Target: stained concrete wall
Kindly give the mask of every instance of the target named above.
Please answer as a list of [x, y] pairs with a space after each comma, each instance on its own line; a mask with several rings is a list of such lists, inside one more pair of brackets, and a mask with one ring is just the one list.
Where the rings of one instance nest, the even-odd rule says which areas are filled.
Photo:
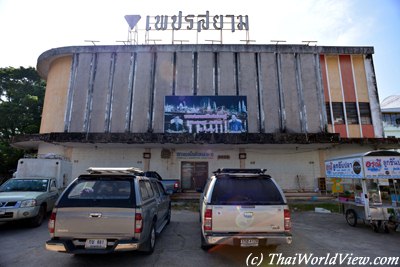
[[53, 61], [47, 78], [47, 83], [41, 124], [40, 133], [57, 132], [64, 132], [64, 123], [66, 112], [67, 103], [68, 101], [67, 96], [70, 78], [70, 74], [72, 61], [72, 56], [64, 56]]
[[[287, 149], [278, 148], [274, 149], [257, 149], [253, 148], [242, 150], [247, 154], [247, 158], [244, 162], [244, 167], [249, 168], [262, 168], [267, 169], [267, 173], [272, 176], [283, 189], [288, 190], [301, 190], [312, 191], [317, 188], [317, 177], [324, 177], [324, 169], [321, 169], [320, 163], [326, 159], [341, 155], [366, 152], [358, 146], [354, 147], [349, 146], [345, 149], [332, 150], [321, 153], [317, 150], [311, 151], [297, 148]], [[132, 166], [145, 169], [145, 160], [142, 156], [145, 148], [121, 148], [97, 147], [93, 146], [91, 147], [74, 148], [71, 154], [71, 161], [73, 164], [73, 177], [77, 177], [80, 174], [85, 173], [87, 168], [95, 166], [120, 167], [127, 167]], [[186, 161], [195, 162], [208, 162], [208, 176], [210, 177], [214, 171], [220, 168], [237, 168], [239, 161], [238, 157], [239, 149], [213, 149], [214, 159], [180, 159], [176, 157], [176, 151], [193, 151], [193, 148], [177, 148], [173, 150], [170, 158], [160, 158], [161, 148], [146, 149], [152, 156], [148, 164], [150, 170], [156, 170], [163, 178], [177, 179], [181, 179], [181, 174], [182, 162]], [[226, 155], [230, 157], [229, 160], [225, 159], [218, 159], [218, 155]], [[203, 151], [200, 147], [195, 151]]]
[[[163, 109], [165, 95], [238, 95], [247, 97], [248, 115], [248, 128], [250, 133], [274, 133], [278, 132], [299, 133], [314, 133], [323, 132], [326, 124], [322, 84], [318, 57], [321, 52], [336, 53], [371, 53], [371, 48], [352, 48], [342, 49], [301, 46], [282, 46], [224, 45], [220, 46], [204, 45], [194, 45], [182, 46], [166, 45], [164, 46], [130, 46], [74, 47], [51, 50], [43, 54], [38, 61], [39, 73], [44, 77], [52, 78], [59, 71], [58, 77], [64, 75], [69, 77], [68, 90], [64, 90], [66, 98], [64, 128], [60, 127], [61, 123], [51, 126], [52, 116], [47, 114], [43, 120], [42, 132], [109, 132], [113, 133], [130, 132], [134, 133], [151, 132], [163, 132], [164, 113]], [[70, 75], [50, 64], [58, 55], [72, 52], [72, 59]], [[49, 85], [47, 98], [56, 97], [54, 85]], [[366, 68], [373, 84], [373, 71], [368, 67], [373, 64], [368, 62]], [[375, 93], [372, 86], [371, 94]]]

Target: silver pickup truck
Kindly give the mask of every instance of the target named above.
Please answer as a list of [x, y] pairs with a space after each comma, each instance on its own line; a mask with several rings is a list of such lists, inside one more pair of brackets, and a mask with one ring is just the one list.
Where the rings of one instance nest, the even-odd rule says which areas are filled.
[[156, 234], [160, 233], [171, 220], [171, 205], [169, 196], [160, 182], [156, 179], [144, 177], [142, 171], [136, 168], [89, 168], [87, 174], [82, 174], [69, 185], [58, 200], [49, 220], [49, 231], [51, 239], [46, 242], [47, 250], [76, 254], [89, 254], [110, 253], [120, 251], [140, 250], [150, 254], [154, 251], [156, 240]]
[[42, 178], [37, 177], [33, 178], [14, 178], [7, 181], [0, 187], [0, 222], [9, 222], [19, 220], [26, 220], [31, 226], [36, 227], [41, 225], [46, 216], [46, 213], [52, 210], [59, 194], [55, 179], [51, 178]]
[[223, 169], [217, 171], [207, 182], [203, 193], [200, 200], [201, 242], [201, 247], [206, 250], [215, 245], [221, 244], [234, 245], [243, 247], [264, 246], [275, 247], [281, 244], [289, 244], [292, 242], [290, 213], [286, 201], [284, 194], [275, 181], [261, 169]]

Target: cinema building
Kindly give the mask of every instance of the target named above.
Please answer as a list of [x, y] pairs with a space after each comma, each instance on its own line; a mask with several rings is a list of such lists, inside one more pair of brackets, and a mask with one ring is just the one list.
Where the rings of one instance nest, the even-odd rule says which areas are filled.
[[184, 44], [180, 45], [141, 45], [61, 47], [46, 51], [38, 58], [37, 71], [47, 83], [40, 134], [19, 136], [14, 141], [14, 146], [26, 149], [36, 148], [39, 154], [55, 154], [69, 159], [73, 166], [73, 175], [77, 176], [91, 166], [105, 166], [112, 167], [133, 166], [148, 170], [157, 170], [164, 178], [180, 178], [183, 191], [194, 189], [196, 183], [203, 183], [217, 168], [266, 168], [285, 190], [315, 190], [318, 186], [317, 178], [325, 176], [324, 160], [331, 157], [377, 149], [399, 148], [398, 139], [383, 139], [383, 129], [372, 55], [374, 51], [373, 47], [339, 47], [277, 44], [263, 45]]

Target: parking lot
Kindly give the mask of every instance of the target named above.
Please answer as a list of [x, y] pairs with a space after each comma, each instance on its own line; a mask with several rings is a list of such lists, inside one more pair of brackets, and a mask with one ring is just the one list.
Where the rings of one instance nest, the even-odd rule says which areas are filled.
[[[396, 266], [389, 263], [387, 257], [398, 257], [400, 253], [400, 233], [392, 231], [388, 234], [382, 233], [374, 233], [369, 226], [360, 224], [356, 227], [348, 227], [343, 215], [334, 213], [292, 212], [293, 244], [282, 246], [275, 251], [269, 251], [264, 248], [242, 248], [222, 246], [217, 246], [207, 252], [200, 249], [200, 225], [198, 221], [198, 213], [189, 210], [174, 208], [172, 215], [172, 220], [169, 226], [158, 237], [155, 251], [150, 257], [137, 252], [121, 253], [109, 255], [83, 255], [77, 256], [47, 251], [44, 244], [49, 237], [46, 222], [40, 228], [29, 228], [22, 225], [0, 224], [0, 267], [17, 266], [86, 266], [207, 266], [323, 266], [362, 266], [358, 257], [369, 257], [370, 261], [364, 265], [374, 266], [373, 260], [378, 259], [376, 266]], [[304, 263], [308, 257], [309, 264]], [[396, 264], [400, 266], [400, 259]]]

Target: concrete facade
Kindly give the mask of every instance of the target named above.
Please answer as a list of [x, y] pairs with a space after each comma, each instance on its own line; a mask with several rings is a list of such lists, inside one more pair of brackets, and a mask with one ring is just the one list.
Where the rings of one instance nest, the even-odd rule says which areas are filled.
[[[75, 177], [91, 166], [107, 166], [112, 167], [133, 166], [157, 171], [166, 178], [179, 178], [186, 189], [193, 189], [190, 179], [201, 172], [203, 180], [219, 167], [266, 168], [286, 190], [316, 190], [317, 178], [324, 176], [324, 160], [331, 157], [367, 151], [380, 148], [398, 148], [398, 143], [380, 139], [383, 135], [379, 103], [372, 58], [373, 47], [323, 47], [300, 45], [139, 45], [134, 46], [94, 46], [57, 48], [44, 52], [38, 59], [38, 72], [47, 82], [45, 101], [40, 134], [23, 137], [16, 140], [14, 145], [24, 148], [37, 148], [39, 154], [54, 153], [71, 159]], [[248, 133], [238, 134], [209, 133], [205, 134], [171, 134], [164, 132], [164, 100], [166, 96], [247, 96]]]
[[393, 95], [384, 99], [381, 103], [381, 107], [383, 119], [384, 133], [386, 138], [390, 137], [391, 138], [400, 138], [400, 95]]
[[[319, 57], [313, 46], [307, 51], [295, 52], [290, 46], [277, 52], [274, 46], [254, 46], [255, 52], [246, 46], [236, 45], [219, 46], [217, 50], [214, 46], [201, 45], [184, 47], [178, 50], [176, 46], [116, 47], [103, 48], [91, 47], [70, 48], [70, 65], [64, 64], [57, 72], [59, 76], [53, 72], [46, 73], [46, 68], [52, 70], [55, 63], [49, 61], [58, 50], [51, 50], [43, 54], [39, 60], [38, 68], [42, 75], [54, 80], [63, 79], [69, 74], [70, 80], [68, 94], [63, 90], [62, 106], [66, 101], [65, 114], [44, 117], [42, 121], [41, 133], [60, 132], [58, 124], [64, 120], [64, 128], [61, 132], [163, 132], [162, 124], [163, 104], [165, 95], [245, 95], [248, 101], [249, 132], [254, 133], [264, 132], [269, 133], [279, 132], [308, 133], [323, 132], [326, 124], [323, 104], [323, 91], [320, 74]], [[59, 84], [48, 83], [48, 98], [53, 98], [53, 91], [60, 91]]]

